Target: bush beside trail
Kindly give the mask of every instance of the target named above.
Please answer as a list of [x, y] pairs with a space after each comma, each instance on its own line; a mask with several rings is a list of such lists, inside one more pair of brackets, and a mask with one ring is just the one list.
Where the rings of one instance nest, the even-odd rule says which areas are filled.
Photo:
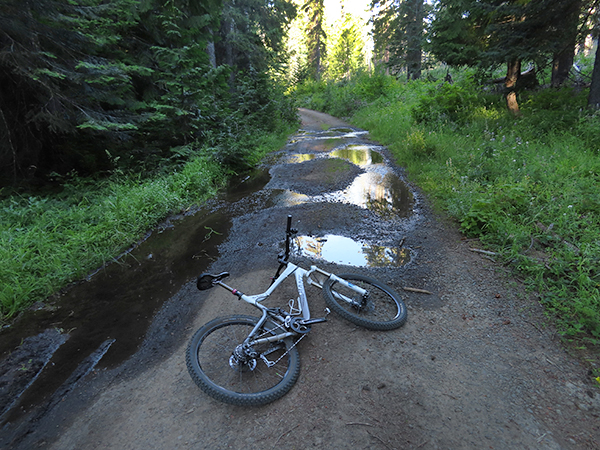
[[587, 345], [600, 344], [600, 197], [597, 187], [600, 176], [600, 148], [596, 139], [600, 131], [600, 115], [586, 109], [587, 90], [574, 88], [546, 89], [520, 93], [521, 117], [515, 117], [507, 111], [502, 94], [477, 83], [472, 73], [456, 73], [452, 84], [434, 79], [433, 71], [429, 81], [400, 82], [381, 73], [363, 74], [342, 82], [309, 83], [299, 87], [296, 92], [299, 102], [304, 106], [347, 117], [355, 124], [370, 131], [373, 138], [390, 148], [400, 165], [406, 168], [410, 178], [428, 194], [438, 209], [443, 210], [456, 220], [467, 237], [480, 239], [482, 247], [497, 254], [496, 259], [514, 270], [539, 296], [547, 311], [556, 318], [561, 333], [569, 338], [584, 339]]

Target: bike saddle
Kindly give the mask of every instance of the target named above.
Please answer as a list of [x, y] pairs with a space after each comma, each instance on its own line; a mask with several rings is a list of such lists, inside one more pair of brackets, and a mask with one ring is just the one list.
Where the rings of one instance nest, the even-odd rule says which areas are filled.
[[206, 290], [211, 288], [218, 282], [231, 275], [227, 272], [223, 272], [217, 275], [208, 273], [204, 273], [199, 276], [197, 280], [197, 288], [200, 290]]

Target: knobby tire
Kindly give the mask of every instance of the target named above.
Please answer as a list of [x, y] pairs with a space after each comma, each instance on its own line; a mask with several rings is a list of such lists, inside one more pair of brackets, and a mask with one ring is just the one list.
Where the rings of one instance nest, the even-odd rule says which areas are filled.
[[[330, 308], [347, 320], [355, 324], [368, 329], [383, 331], [395, 329], [401, 326], [405, 323], [407, 316], [406, 306], [400, 296], [392, 288], [377, 280], [366, 276], [355, 274], [343, 274], [338, 276], [370, 292], [366, 302], [362, 302], [362, 297], [354, 291], [330, 278], [324, 284], [323, 291], [326, 302]], [[354, 300], [351, 304], [335, 296], [336, 292]]]
[[[230, 360], [233, 351], [250, 333], [259, 320], [255, 317], [240, 315], [216, 318], [202, 326], [191, 339], [186, 352], [186, 362], [189, 373], [196, 384], [206, 393], [216, 399], [228, 403], [241, 406], [255, 406], [262, 405], [275, 401], [287, 393], [295, 383], [299, 375], [300, 365], [298, 349], [294, 345], [292, 338], [287, 338], [277, 343], [258, 346], [254, 349], [260, 353], [272, 351], [266, 357], [271, 361], [276, 361], [281, 357], [280, 361], [271, 368], [259, 357], [246, 364], [232, 364]], [[268, 320], [260, 334], [274, 335], [282, 332], [281, 327], [276, 331], [269, 331], [277, 328]]]

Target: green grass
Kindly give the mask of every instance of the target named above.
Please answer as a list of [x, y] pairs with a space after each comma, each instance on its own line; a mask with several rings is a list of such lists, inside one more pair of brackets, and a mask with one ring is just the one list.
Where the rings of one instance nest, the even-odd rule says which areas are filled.
[[192, 202], [199, 202], [214, 194], [226, 176], [217, 165], [202, 158], [195, 158], [179, 172], [167, 177], [148, 180], [118, 177], [96, 184], [89, 184], [85, 180], [75, 179], [65, 185], [62, 193], [48, 196], [11, 197], [0, 202], [0, 296], [2, 317], [8, 318], [34, 302], [42, 300], [69, 283], [80, 279], [92, 270], [108, 262], [139, 240], [147, 230], [171, 213], [184, 209]]
[[[102, 181], [93, 181], [74, 177], [64, 183], [60, 193], [48, 195], [12, 195], [0, 200], [0, 324], [36, 302], [44, 300], [70, 283], [81, 279], [97, 268], [113, 260], [125, 250], [138, 242], [150, 230], [169, 215], [176, 214], [213, 196], [231, 174], [213, 158], [200, 154], [191, 157], [187, 163], [168, 173], [147, 178], [138, 175], [126, 176], [118, 173]], [[283, 146], [290, 130], [257, 137], [251, 152], [246, 157], [249, 164], [259, 161], [265, 154]]]
[[[585, 109], [586, 92], [571, 89], [549, 90], [520, 94], [522, 117], [516, 118], [508, 114], [502, 96], [479, 89], [468, 74], [456, 73], [452, 85], [428, 81], [404, 83], [391, 79], [375, 82], [364, 74], [344, 83], [310, 87], [315, 90], [314, 98], [306, 87], [297, 90], [301, 101], [308, 107], [321, 105], [326, 112], [348, 111], [347, 99], [352, 95], [354, 108], [347, 114], [355, 125], [368, 130], [374, 139], [388, 146], [401, 166], [405, 167], [411, 179], [424, 189], [437, 207], [456, 219], [467, 236], [479, 238], [483, 245], [501, 255], [501, 261], [526, 280], [527, 285], [538, 293], [549, 314], [555, 318], [562, 334], [585, 339], [596, 344], [600, 342], [600, 148], [600, 116]], [[363, 87], [381, 85], [380, 96], [360, 96]]]

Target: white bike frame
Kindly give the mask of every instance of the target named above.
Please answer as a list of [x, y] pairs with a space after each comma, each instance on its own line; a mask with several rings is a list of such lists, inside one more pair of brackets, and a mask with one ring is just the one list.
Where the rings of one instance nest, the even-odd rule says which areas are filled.
[[[367, 295], [367, 291], [333, 274], [327, 272], [313, 265], [309, 271], [287, 261], [285, 269], [264, 293], [253, 295], [246, 295], [228, 286], [224, 283], [220, 281], [214, 283], [220, 285], [233, 293], [243, 300], [261, 310], [262, 316], [246, 340], [248, 342], [264, 324], [269, 316], [269, 309], [260, 303], [268, 298], [283, 281], [292, 274], [295, 276], [297, 289], [299, 294], [297, 307], [293, 306], [293, 299], [290, 303], [290, 315], [295, 315], [300, 316], [305, 320], [311, 320], [309, 307], [304, 284], [304, 279], [306, 279], [309, 285], [313, 285], [323, 290], [323, 284], [310, 277], [315, 274], [323, 275], [327, 279], [331, 279], [347, 287], [363, 297]], [[261, 338], [251, 342], [251, 345], [271, 342], [275, 342], [290, 336], [294, 336], [298, 333], [292, 331], [288, 331], [277, 335]], [[351, 304], [356, 301], [339, 293], [333, 293], [337, 298], [345, 301]]]

